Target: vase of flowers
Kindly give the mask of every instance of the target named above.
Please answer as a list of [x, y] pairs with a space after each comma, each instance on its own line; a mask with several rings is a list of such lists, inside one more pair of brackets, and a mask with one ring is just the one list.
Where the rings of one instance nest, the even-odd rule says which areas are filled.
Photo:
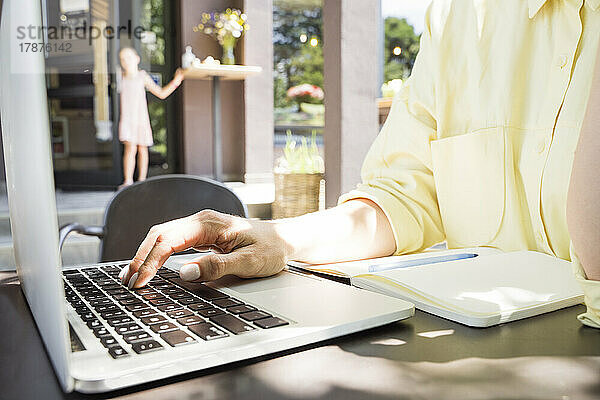
[[247, 22], [247, 16], [238, 9], [227, 8], [224, 12], [219, 12], [203, 13], [199, 24], [193, 27], [193, 32], [200, 32], [210, 36], [217, 40], [222, 49], [222, 53], [221, 64], [234, 65], [235, 61], [234, 49], [238, 39], [250, 28]]

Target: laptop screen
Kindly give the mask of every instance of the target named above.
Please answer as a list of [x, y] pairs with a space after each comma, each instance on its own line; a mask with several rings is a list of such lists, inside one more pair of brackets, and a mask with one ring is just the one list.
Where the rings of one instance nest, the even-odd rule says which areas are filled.
[[73, 389], [68, 366], [70, 345], [64, 307], [64, 293], [60, 271], [60, 261], [58, 247], [58, 230], [50, 142], [48, 110], [45, 83], [45, 68], [43, 52], [24, 52], [19, 44], [19, 27], [41, 26], [41, 2], [37, 0], [3, 0], [2, 5], [2, 16], [0, 22], [0, 76], [2, 91], [0, 98], [0, 116], [6, 172], [6, 178], [12, 234], [18, 275], [28, 303], [57, 374], [65, 391]]

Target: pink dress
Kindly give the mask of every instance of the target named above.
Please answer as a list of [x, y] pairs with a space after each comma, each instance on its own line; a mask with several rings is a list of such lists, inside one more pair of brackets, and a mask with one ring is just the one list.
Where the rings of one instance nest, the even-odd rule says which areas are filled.
[[123, 77], [121, 86], [120, 105], [119, 140], [122, 142], [128, 142], [137, 145], [145, 146], [149, 147], [153, 145], [153, 140], [146, 95], [145, 80], [148, 75], [145, 71], [141, 70], [133, 77], [129, 78]]

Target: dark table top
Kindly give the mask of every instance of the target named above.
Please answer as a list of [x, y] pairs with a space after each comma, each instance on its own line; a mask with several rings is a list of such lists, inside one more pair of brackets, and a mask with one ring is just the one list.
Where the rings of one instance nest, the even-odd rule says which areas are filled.
[[0, 273], [0, 399], [125, 398], [161, 400], [168, 399], [480, 399], [600, 399], [600, 331], [582, 326], [575, 317], [584, 310], [584, 306], [577, 306], [532, 318], [485, 329], [471, 328], [417, 311], [414, 317], [400, 322], [274, 355], [223, 366], [101, 395], [66, 394], [62, 393], [14, 273]]

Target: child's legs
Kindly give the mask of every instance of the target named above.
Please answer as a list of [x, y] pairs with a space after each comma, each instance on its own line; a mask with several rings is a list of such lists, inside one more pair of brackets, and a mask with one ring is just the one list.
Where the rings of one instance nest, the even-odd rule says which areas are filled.
[[124, 183], [133, 183], [133, 178], [135, 167], [135, 159], [137, 148], [135, 144], [128, 142], [124, 142], [123, 166], [124, 176]]
[[137, 146], [137, 150], [138, 160], [137, 164], [138, 166], [138, 180], [141, 181], [145, 180], [147, 176], [149, 156], [148, 153], [148, 146]]

